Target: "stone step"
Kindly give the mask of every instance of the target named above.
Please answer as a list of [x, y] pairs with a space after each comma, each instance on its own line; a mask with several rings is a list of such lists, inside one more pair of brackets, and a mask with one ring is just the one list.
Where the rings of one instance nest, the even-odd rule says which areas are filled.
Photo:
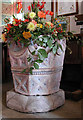
[[61, 106], [65, 103], [65, 96], [64, 91], [60, 89], [59, 91], [52, 94], [46, 95], [40, 95], [42, 96], [38, 95], [39, 96], [35, 95], [32, 95], [28, 96], [20, 94], [15, 92], [14, 89], [12, 90], [7, 92], [6, 101], [7, 107], [8, 107], [15, 110], [22, 112], [34, 113], [37, 112], [45, 112], [56, 109], [57, 108]]

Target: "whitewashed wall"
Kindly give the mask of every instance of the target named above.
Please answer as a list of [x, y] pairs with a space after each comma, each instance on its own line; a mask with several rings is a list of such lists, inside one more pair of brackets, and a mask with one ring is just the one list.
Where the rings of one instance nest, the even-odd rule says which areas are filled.
[[2, 1], [0, 1], [0, 27], [2, 23]]
[[23, 3], [24, 13], [27, 13], [28, 12], [28, 8], [27, 8], [30, 4], [31, 6], [31, 2], [25, 2]]
[[[71, 16], [70, 17], [70, 31], [75, 31], [76, 34], [79, 34], [80, 32], [80, 27], [82, 26], [77, 26], [75, 20], [74, 19], [75, 15]], [[78, 2], [78, 11], [79, 9], [78, 14], [83, 14], [83, 0], [80, 0], [80, 2]]]
[[[51, 0], [47, 1], [48, 0], [43, 0], [47, 3], [45, 5], [45, 9], [51, 11]], [[46, 19], [47, 21], [51, 20], [51, 16], [49, 15], [48, 14]]]

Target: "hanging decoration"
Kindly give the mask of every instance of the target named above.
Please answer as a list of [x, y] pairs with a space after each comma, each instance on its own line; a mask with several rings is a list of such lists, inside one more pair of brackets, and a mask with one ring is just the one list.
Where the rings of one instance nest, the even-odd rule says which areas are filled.
[[18, 0], [17, 5], [17, 10], [18, 8], [17, 14], [21, 12], [22, 6], [22, 0]]

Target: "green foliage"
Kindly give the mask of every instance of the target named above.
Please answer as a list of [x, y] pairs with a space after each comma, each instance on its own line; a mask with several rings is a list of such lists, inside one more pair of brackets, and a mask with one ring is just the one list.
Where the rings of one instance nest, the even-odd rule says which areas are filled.
[[44, 61], [45, 58], [39, 53], [38, 52], [38, 56], [40, 60]]
[[63, 52], [63, 49], [61, 45], [62, 44], [58, 44], [58, 46]]
[[56, 42], [56, 44], [53, 48], [52, 50], [55, 55], [56, 53], [58, 48], [58, 44]]
[[43, 58], [47, 58], [48, 56], [48, 54], [47, 54], [45, 49], [39, 49], [38, 51], [41, 55]]
[[33, 50], [32, 55], [35, 55], [35, 51], [34, 52]]
[[31, 58], [29, 57], [27, 59], [29, 63], [31, 60]]
[[29, 71], [31, 75], [32, 74], [32, 70], [35, 68], [32, 67], [31, 66]]
[[44, 61], [40, 59], [39, 59], [35, 61], [38, 63], [42, 63]]
[[50, 48], [52, 48], [53, 44], [52, 46], [52, 40], [50, 39], [48, 39], [47, 44], [49, 47]]
[[25, 69], [20, 73], [25, 73], [26, 71], [26, 69]]
[[36, 63], [34, 63], [34, 67], [35, 69], [39, 69], [39, 65]]
[[47, 43], [48, 39], [48, 37], [44, 37], [44, 38], [43, 42]]

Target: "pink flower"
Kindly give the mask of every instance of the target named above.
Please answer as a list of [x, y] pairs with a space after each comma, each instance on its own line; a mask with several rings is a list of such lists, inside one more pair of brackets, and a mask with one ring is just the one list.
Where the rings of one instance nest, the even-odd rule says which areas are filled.
[[32, 23], [35, 25], [38, 23], [34, 20], [32, 20]]

